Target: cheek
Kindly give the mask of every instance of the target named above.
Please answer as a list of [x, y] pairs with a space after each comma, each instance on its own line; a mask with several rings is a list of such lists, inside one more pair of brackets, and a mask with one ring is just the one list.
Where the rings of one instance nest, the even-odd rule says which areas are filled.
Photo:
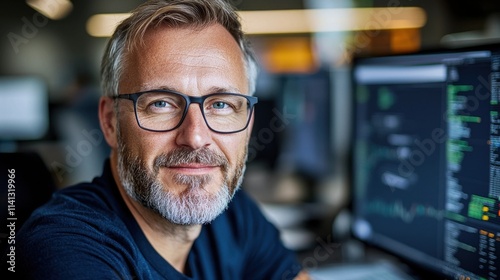
[[245, 133], [241, 133], [241, 137], [238, 133], [238, 137], [227, 137], [229, 138], [219, 142], [219, 147], [225, 155], [229, 161], [232, 167], [236, 166], [242, 159], [245, 154], [248, 143], [248, 138]]
[[137, 124], [135, 117], [131, 118], [121, 117], [120, 131], [122, 140], [126, 146], [128, 153], [137, 156], [151, 168], [155, 157], [166, 151], [165, 146], [161, 143], [169, 143], [168, 135], [165, 134], [152, 132], [141, 129]]

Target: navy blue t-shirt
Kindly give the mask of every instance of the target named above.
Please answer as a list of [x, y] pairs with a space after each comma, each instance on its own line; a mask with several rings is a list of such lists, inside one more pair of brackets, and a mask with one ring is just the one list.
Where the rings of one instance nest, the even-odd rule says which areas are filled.
[[15, 276], [30, 279], [216, 279], [291, 279], [298, 274], [300, 267], [295, 258], [294, 254], [282, 245], [277, 229], [266, 220], [255, 203], [241, 190], [236, 193], [227, 210], [208, 225], [204, 225], [200, 235], [193, 245], [186, 264], [187, 275], [181, 274], [159, 255], [148, 241], [122, 199], [112, 176], [109, 162], [106, 162], [102, 176], [94, 179], [91, 183], [84, 183], [66, 188], [55, 193], [50, 202], [35, 211], [16, 236], [16, 269]]

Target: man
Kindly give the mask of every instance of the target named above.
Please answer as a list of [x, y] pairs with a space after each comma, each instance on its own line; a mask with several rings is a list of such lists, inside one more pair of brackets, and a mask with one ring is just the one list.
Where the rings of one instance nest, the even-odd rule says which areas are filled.
[[105, 51], [102, 66], [103, 95], [99, 104], [99, 117], [104, 136], [111, 149], [110, 159], [106, 162], [102, 176], [92, 181], [64, 189], [54, 195], [51, 201], [34, 213], [17, 236], [16, 273], [35, 279], [288, 279], [305, 276], [293, 256], [280, 242], [277, 230], [265, 220], [258, 208], [243, 191], [237, 191], [242, 181], [251, 129], [253, 107], [258, 101], [252, 95], [255, 89], [256, 66], [248, 45], [244, 40], [236, 14], [223, 0], [189, 0], [183, 1], [154, 0], [145, 3], [136, 9], [130, 17], [118, 26]]

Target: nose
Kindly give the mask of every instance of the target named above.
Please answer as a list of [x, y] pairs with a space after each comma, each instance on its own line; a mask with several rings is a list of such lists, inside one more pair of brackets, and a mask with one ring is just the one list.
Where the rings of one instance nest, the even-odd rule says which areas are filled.
[[195, 150], [206, 146], [210, 145], [211, 137], [211, 131], [206, 124], [200, 107], [196, 104], [191, 104], [189, 107], [185, 117], [181, 126], [177, 129], [176, 144], [182, 146], [187, 146]]

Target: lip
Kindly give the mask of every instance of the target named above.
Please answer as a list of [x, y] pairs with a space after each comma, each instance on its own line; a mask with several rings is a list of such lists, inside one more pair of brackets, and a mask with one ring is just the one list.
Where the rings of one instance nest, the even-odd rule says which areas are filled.
[[180, 173], [196, 175], [197, 174], [204, 174], [212, 172], [215, 170], [219, 168], [219, 166], [206, 165], [193, 163], [194, 164], [185, 164], [173, 166], [169, 166], [168, 169], [172, 170], [172, 171]]

